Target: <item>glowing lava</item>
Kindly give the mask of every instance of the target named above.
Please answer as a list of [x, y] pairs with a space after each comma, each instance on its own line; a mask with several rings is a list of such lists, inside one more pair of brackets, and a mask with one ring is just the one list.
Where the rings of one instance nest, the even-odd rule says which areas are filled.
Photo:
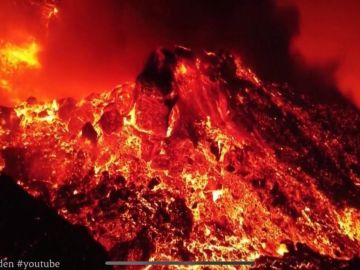
[[35, 69], [40, 67], [40, 64], [38, 56], [40, 50], [39, 46], [35, 41], [31, 41], [22, 45], [18, 45], [10, 43], [4, 43], [0, 48], [0, 56], [1, 70], [4, 72], [12, 72], [20, 70], [22, 68], [26, 68]]
[[110, 91], [92, 95], [79, 101], [68, 98], [42, 104], [31, 99], [13, 108], [0, 107], [0, 167], [4, 173], [9, 174], [27, 191], [45, 202], [71, 223], [86, 226], [94, 238], [104, 246], [113, 260], [258, 260], [255, 269], [303, 269], [335, 269], [327, 266], [350, 265], [352, 259], [360, 255], [359, 221], [360, 207], [360, 145], [359, 138], [360, 114], [350, 106], [313, 105], [306, 98], [297, 96], [290, 88], [263, 82], [235, 56], [224, 52], [195, 55], [191, 50], [178, 46], [174, 50], [160, 49], [153, 52], [135, 84], [123, 84]]

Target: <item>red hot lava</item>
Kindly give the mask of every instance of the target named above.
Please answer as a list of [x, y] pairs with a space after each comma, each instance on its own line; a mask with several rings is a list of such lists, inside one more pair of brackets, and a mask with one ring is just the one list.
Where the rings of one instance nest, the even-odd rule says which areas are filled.
[[45, 202], [71, 223], [85, 226], [96, 241], [105, 247], [113, 260], [256, 260], [253, 269], [317, 269], [350, 269], [359, 263], [360, 237], [360, 113], [349, 104], [328, 105], [313, 105], [306, 97], [295, 94], [290, 87], [262, 82], [238, 57], [225, 52], [204, 52], [197, 54], [184, 47], [177, 47], [172, 50], [159, 49], [153, 53], [135, 83], [122, 84], [111, 91], [91, 95], [79, 101], [69, 98], [44, 103], [32, 98], [12, 108], [0, 107], [0, 170], [12, 177], [29, 193]]

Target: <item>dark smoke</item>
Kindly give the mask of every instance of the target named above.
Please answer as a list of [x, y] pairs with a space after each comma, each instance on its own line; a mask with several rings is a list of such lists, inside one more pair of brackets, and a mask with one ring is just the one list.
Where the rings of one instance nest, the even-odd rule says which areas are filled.
[[[264, 81], [287, 82], [299, 91], [312, 94], [316, 101], [325, 102], [340, 99], [333, 76], [337, 66], [321, 69], [307, 66], [300, 56], [290, 52], [291, 41], [299, 32], [299, 11], [293, 6], [278, 6], [274, 0], [229, 0], [219, 1], [197, 0], [107, 0], [99, 1], [77, 0], [58, 0], [60, 16], [49, 25], [43, 57], [42, 86], [52, 90], [56, 97], [68, 95], [86, 95], [93, 91], [101, 91], [125, 80], [133, 80], [141, 70], [149, 53], [159, 46], [170, 47], [177, 43], [198, 50], [206, 49], [211, 50], [223, 49], [242, 54], [242, 58]], [[29, 12], [24, 16], [32, 16]]]

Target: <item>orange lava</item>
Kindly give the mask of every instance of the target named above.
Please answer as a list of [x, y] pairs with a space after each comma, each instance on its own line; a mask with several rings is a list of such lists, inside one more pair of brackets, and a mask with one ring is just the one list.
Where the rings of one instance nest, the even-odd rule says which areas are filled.
[[[172, 52], [161, 50], [155, 52], [150, 72], [145, 70], [136, 83], [122, 84], [114, 89], [76, 101], [70, 98], [44, 103], [32, 99], [17, 105], [13, 109], [2, 107], [0, 115], [0, 169], [14, 177], [23, 188], [57, 210], [59, 214], [72, 223], [84, 225], [96, 240], [106, 248], [114, 259], [135, 260], [254, 260], [262, 256], [282, 257], [290, 251], [289, 242], [305, 244], [318, 253], [340, 259], [349, 259], [360, 254], [360, 210], [343, 198], [339, 199], [319, 183], [340, 181], [335, 169], [339, 168], [354, 185], [359, 185], [360, 179], [354, 168], [360, 164], [354, 152], [344, 150], [349, 144], [342, 133], [326, 131], [315, 117], [311, 105], [307, 107], [305, 99], [297, 102], [290, 98], [292, 92], [288, 88], [262, 82], [238, 57], [222, 53], [205, 53], [195, 57], [190, 50], [181, 47]], [[312, 149], [318, 149], [335, 168], [328, 168], [311, 160]], [[26, 54], [18, 58], [36, 66], [38, 62]], [[339, 126], [343, 120], [333, 120], [333, 127]], [[354, 113], [352, 121], [359, 121], [359, 114]], [[340, 155], [345, 159], [343, 164], [337, 163]], [[316, 108], [323, 113], [327, 112], [327, 108]]]

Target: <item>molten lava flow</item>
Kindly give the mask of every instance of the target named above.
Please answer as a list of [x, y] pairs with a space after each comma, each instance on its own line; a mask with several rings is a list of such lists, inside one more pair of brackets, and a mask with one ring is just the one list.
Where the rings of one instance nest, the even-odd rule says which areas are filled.
[[0, 112], [0, 169], [14, 178], [28, 192], [44, 201], [70, 222], [86, 226], [96, 240], [104, 246], [113, 260], [257, 260], [256, 269], [306, 269], [334, 269], [349, 266], [360, 253], [360, 143], [359, 139], [360, 113], [347, 104], [337, 106], [313, 105], [304, 97], [299, 97], [288, 87], [264, 83], [236, 57], [226, 53], [206, 52], [196, 56], [187, 48], [177, 47], [173, 51], [160, 49], [153, 53], [135, 84], [123, 84], [111, 91], [92, 95], [79, 101], [68, 98], [46, 103], [31, 99], [13, 108], [1, 107]]

